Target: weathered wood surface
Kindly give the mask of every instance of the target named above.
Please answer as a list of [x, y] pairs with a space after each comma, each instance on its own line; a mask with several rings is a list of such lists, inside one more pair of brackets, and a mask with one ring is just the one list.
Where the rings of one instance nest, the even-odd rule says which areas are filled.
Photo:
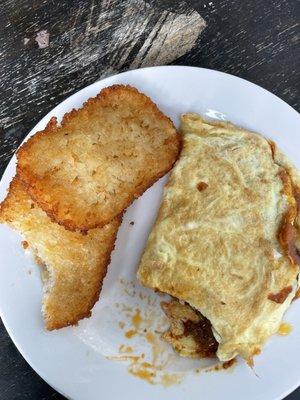
[[[141, 3], [147, 11], [147, 18], [124, 18], [124, 8], [134, 7], [137, 1], [119, 1], [117, 8], [115, 0], [96, 1], [88, 0], [2, 0], [0, 7], [0, 175], [21, 140], [43, 115], [70, 94], [105, 75], [141, 65], [171, 63], [199, 66], [221, 70], [250, 80], [268, 89], [299, 110], [300, 106], [299, 95], [299, 44], [300, 40], [299, 23], [299, 11], [296, 1], [286, 0], [186, 0], [186, 4], [177, 0], [146, 0]], [[63, 399], [34, 373], [15, 348], [2, 325], [0, 327], [0, 400], [54, 400]], [[35, 41], [36, 35], [42, 30], [47, 30], [50, 34], [48, 47], [41, 49]], [[299, 390], [287, 398], [290, 400], [300, 400]], [[130, 21], [129, 32], [117, 26]], [[205, 24], [199, 15], [208, 23], [206, 29], [197, 37]], [[153, 32], [168, 35], [165, 41]], [[100, 17], [103, 10], [107, 10], [107, 18]], [[119, 33], [122, 38], [123, 47], [119, 47]], [[168, 50], [162, 57], [161, 51], [166, 46]], [[131, 23], [133, 19], [139, 28], [134, 28]], [[152, 31], [152, 40], [145, 42]], [[133, 33], [135, 37], [131, 41], [128, 35]], [[169, 58], [170, 50], [175, 60]], [[186, 26], [182, 30], [182, 20]], [[190, 32], [181, 42], [186, 32]], [[156, 40], [158, 47], [152, 46]]]
[[[37, 1], [19, 1], [3, 0], [0, 11], [0, 35], [1, 45], [0, 72], [0, 89], [1, 103], [0, 124], [1, 128], [0, 137], [0, 174], [21, 140], [41, 117], [70, 94], [102, 77], [124, 70], [169, 63], [181, 56], [191, 49], [205, 26], [205, 22], [197, 12], [181, 0], [174, 11], [158, 7], [155, 2], [147, 2], [143, 0], [88, 0], [84, 1], [72, 0], [55, 2], [51, 0]], [[36, 39], [41, 30], [49, 33], [49, 46], [39, 46]]]

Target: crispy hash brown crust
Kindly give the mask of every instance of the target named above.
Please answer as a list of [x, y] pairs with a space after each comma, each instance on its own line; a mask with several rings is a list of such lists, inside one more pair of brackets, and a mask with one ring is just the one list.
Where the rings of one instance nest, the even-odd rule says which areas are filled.
[[48, 215], [53, 220], [70, 230], [86, 230], [103, 226], [117, 216], [156, 181], [171, 169], [179, 154], [181, 145], [181, 138], [170, 119], [166, 117], [148, 97], [129, 86], [115, 85], [104, 89], [94, 98], [89, 99], [81, 109], [71, 111], [64, 116], [60, 126], [54, 116], [49, 122], [45, 129], [31, 137], [19, 150], [17, 154], [18, 161], [17, 172], [31, 197]]
[[49, 217], [31, 200], [19, 179], [14, 178], [10, 185], [9, 192], [6, 198], [2, 203], [0, 209], [0, 221], [9, 225], [21, 233], [24, 237], [39, 264], [44, 267], [44, 285], [43, 312], [46, 329], [51, 330], [75, 324], [82, 318], [90, 316], [92, 308], [99, 297], [103, 280], [106, 274], [121, 218], [114, 220], [103, 228], [92, 229], [85, 235], [78, 232], [72, 232], [51, 221]]

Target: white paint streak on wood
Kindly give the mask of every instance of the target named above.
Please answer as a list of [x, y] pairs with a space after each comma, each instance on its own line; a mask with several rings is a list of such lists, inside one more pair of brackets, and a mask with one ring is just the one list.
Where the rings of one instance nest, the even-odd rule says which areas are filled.
[[[5, 89], [6, 101], [1, 105], [0, 123], [5, 129], [5, 134], [0, 140], [4, 155], [0, 159], [0, 163], [10, 157], [25, 132], [18, 128], [33, 116], [37, 119], [55, 104], [53, 100], [59, 101], [77, 89], [94, 81], [127, 69], [169, 63], [191, 49], [206, 24], [198, 13], [181, 0], [177, 2], [173, 12], [168, 11], [154, 1], [150, 3], [143, 0], [84, 0], [73, 3], [66, 21], [65, 30], [52, 32], [53, 21], [35, 36], [32, 32], [37, 32], [41, 25], [37, 18], [25, 15], [28, 21], [22, 28], [24, 32], [20, 39], [26, 47], [20, 56], [0, 70], [0, 90]], [[51, 32], [51, 52], [41, 51], [36, 46], [32, 46], [35, 39], [41, 49], [49, 45], [49, 32]], [[32, 110], [29, 118], [27, 106], [30, 102]], [[29, 42], [23, 38], [32, 35]], [[4, 51], [9, 48], [10, 44], [6, 44]], [[24, 101], [20, 104], [20, 95]], [[6, 86], [9, 78], [10, 86]], [[23, 21], [23, 15], [18, 22]]]
[[82, 12], [83, 6], [83, 4], [79, 4], [78, 9], [77, 9], [75, 14], [74, 21], [70, 30], [70, 32], [67, 32], [68, 37], [69, 35], [70, 41], [70, 45], [72, 48], [73, 38], [73, 37], [76, 31], [76, 29], [75, 27], [79, 16]]
[[[134, 61], [132, 62], [130, 67], [133, 69], [141, 66], [144, 60], [146, 60], [146, 54], [152, 44], [156, 45], [154, 39], [157, 34], [158, 37], [158, 33], [160, 33], [161, 28], [164, 21], [165, 20], [168, 13], [165, 11], [166, 12], [162, 12], [162, 13], [156, 24], [141, 48]], [[162, 38], [160, 35], [159, 39], [161, 42]]]
[[[206, 25], [202, 17], [196, 12], [195, 12], [188, 16], [169, 13], [166, 20], [160, 29], [159, 33], [154, 41], [150, 45], [148, 37], [140, 51], [131, 65], [131, 68], [144, 67], [152, 65], [161, 65], [169, 63], [173, 60], [180, 57], [191, 49], [195, 43], [198, 37]], [[144, 48], [150, 47], [150, 49], [144, 58], [143, 56]]]
[[294, 24], [290, 26], [289, 26], [285, 29], [279, 32], [278, 35], [279, 36], [288, 31], [293, 29], [294, 28], [298, 27], [299, 23], [295, 23], [297, 24]]
[[88, 36], [89, 34], [89, 30], [90, 32], [91, 27], [93, 12], [95, 7], [94, 0], [92, 0], [92, 1], [89, 14], [88, 17], [87, 23], [86, 25], [85, 36]]
[[[50, 70], [57, 70], [58, 65], [68, 70], [68, 73], [74, 73], [90, 65], [99, 59], [110, 55], [110, 64], [101, 69], [99, 77], [107, 76], [107, 70], [119, 71], [126, 62], [132, 50], [143, 35], [148, 35], [134, 59], [128, 66], [130, 69], [152, 65], [162, 65], [170, 62], [184, 54], [192, 48], [201, 31], [205, 28], [205, 21], [197, 12], [192, 10], [188, 15], [182, 15], [166, 11], [162, 11], [158, 17], [157, 23], [147, 33], [147, 26], [156, 11], [153, 7], [142, 0], [124, 0], [122, 4], [123, 11], [121, 16], [116, 22], [114, 8], [121, 5], [119, 0], [106, 0], [102, 6], [94, 25], [93, 20], [95, 5], [92, 0], [84, 34], [79, 33], [75, 38], [74, 27], [70, 33], [72, 37], [72, 45], [70, 51], [65, 53], [52, 64], [48, 66], [49, 72], [43, 75], [52, 79]], [[106, 31], [111, 29], [111, 35], [107, 40], [105, 37]], [[81, 13], [79, 9], [75, 18]], [[96, 35], [99, 41], [93, 40]]]

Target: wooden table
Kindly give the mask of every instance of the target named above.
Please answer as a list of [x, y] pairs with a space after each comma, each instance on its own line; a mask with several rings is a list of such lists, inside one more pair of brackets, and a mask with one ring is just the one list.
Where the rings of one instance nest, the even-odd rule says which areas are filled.
[[[206, 67], [223, 71], [245, 78], [269, 90], [299, 110], [299, 28], [296, 1], [290, 0], [204, 0], [190, 0], [185, 2], [176, 0], [60, 0], [2, 0], [0, 11], [0, 96], [1, 100], [0, 123], [0, 174], [2, 174], [10, 158], [23, 138], [41, 117], [70, 94], [104, 76], [130, 68], [166, 63]], [[0, 400], [63, 399], [31, 369], [18, 352], [0, 322]], [[43, 43], [36, 41], [37, 33], [44, 30], [50, 34], [48, 46], [43, 47]], [[300, 399], [299, 389], [287, 398], [293, 400]], [[121, 29], [126, 21], [130, 21], [129, 28]], [[204, 23], [199, 14], [203, 17], [207, 25], [203, 33]]]

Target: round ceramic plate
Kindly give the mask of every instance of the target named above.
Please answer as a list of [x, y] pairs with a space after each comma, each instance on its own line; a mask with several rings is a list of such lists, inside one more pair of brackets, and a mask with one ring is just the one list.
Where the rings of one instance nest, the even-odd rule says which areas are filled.
[[[158, 209], [166, 176], [154, 185], [129, 207], [124, 217], [100, 299], [95, 306], [91, 317], [80, 322], [78, 326], [51, 332], [45, 331], [41, 314], [41, 283], [39, 270], [20, 246], [20, 236], [5, 226], [0, 226], [0, 300], [1, 316], [12, 339], [23, 356], [39, 375], [57, 390], [67, 397], [76, 400], [107, 399], [154, 400], [164, 399], [180, 400], [184, 398], [214, 400], [227, 397], [233, 400], [269, 400], [282, 399], [299, 385], [300, 333], [300, 301], [294, 301], [283, 320], [292, 325], [293, 331], [286, 337], [274, 336], [268, 341], [261, 355], [256, 357], [254, 369], [250, 368], [241, 360], [234, 366], [226, 370], [216, 371], [211, 366], [217, 361], [203, 361], [180, 358], [160, 338], [160, 332], [165, 328], [166, 322], [160, 308], [161, 297], [138, 285], [135, 276], [139, 260]], [[300, 164], [300, 119], [298, 113], [280, 99], [260, 87], [239, 78], [215, 71], [198, 68], [169, 66], [136, 70], [113, 76], [95, 83], [73, 95], [59, 105], [39, 122], [29, 135], [44, 128], [51, 116], [60, 118], [71, 109], [80, 107], [84, 101], [98, 93], [103, 88], [116, 83], [133, 85], [152, 98], [159, 108], [178, 125], [180, 114], [189, 111], [197, 112], [207, 117], [231, 121], [246, 128], [259, 132], [273, 139], [299, 168]], [[9, 183], [15, 172], [15, 156], [11, 161], [1, 181], [0, 195], [3, 199]]]

